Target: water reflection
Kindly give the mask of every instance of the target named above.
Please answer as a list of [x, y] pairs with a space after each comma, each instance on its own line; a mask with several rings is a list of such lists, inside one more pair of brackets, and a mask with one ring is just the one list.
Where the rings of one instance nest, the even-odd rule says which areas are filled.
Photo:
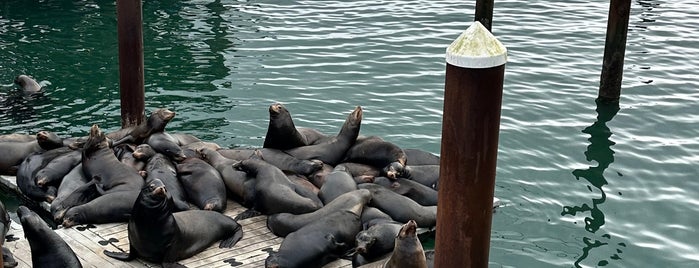
[[[596, 102], [597, 121], [590, 126], [581, 131], [590, 135], [590, 144], [585, 152], [586, 160], [597, 162], [598, 166], [591, 166], [586, 169], [576, 169], [572, 173], [577, 180], [584, 179], [592, 185], [587, 186], [588, 190], [593, 191], [591, 186], [597, 189], [601, 194], [600, 198], [593, 198], [591, 206], [585, 203], [579, 206], [563, 206], [562, 216], [569, 215], [574, 216], [578, 213], [584, 213], [589, 212], [589, 216], [585, 218], [585, 229], [592, 234], [596, 233], [605, 222], [605, 217], [603, 211], [599, 208], [606, 200], [606, 194], [602, 188], [609, 183], [604, 176], [604, 172], [614, 160], [614, 152], [611, 148], [615, 143], [610, 139], [612, 132], [606, 125], [617, 113], [620, 110], [618, 102], [606, 102], [598, 99]], [[581, 267], [580, 263], [588, 257], [590, 250], [610, 244], [590, 237], [583, 237], [584, 248], [582, 254], [575, 262], [575, 267]], [[597, 263], [598, 266], [604, 266], [608, 264], [608, 260], [602, 260]], [[604, 234], [601, 236], [607, 242], [612, 237], [608, 234]], [[615, 254], [609, 257], [615, 260], [621, 258]], [[617, 254], [623, 252], [617, 249]], [[622, 242], [617, 245], [623, 245]]]

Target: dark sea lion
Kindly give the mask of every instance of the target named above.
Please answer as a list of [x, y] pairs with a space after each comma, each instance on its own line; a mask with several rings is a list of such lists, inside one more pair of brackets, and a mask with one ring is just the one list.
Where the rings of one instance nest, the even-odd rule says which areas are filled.
[[230, 159], [238, 161], [241, 161], [255, 156], [259, 151], [258, 149], [252, 148], [243, 148], [225, 149], [221, 148], [219, 149], [215, 149], [211, 148], [211, 149], [216, 150], [223, 156]]
[[322, 207], [322, 202], [303, 196], [304, 192], [298, 190], [301, 189], [291, 182], [281, 170], [275, 166], [268, 163], [263, 160], [251, 158], [239, 162], [235, 167], [240, 170], [244, 171], [250, 176], [255, 177], [256, 182], [255, 187], [255, 194], [254, 209], [265, 214], [272, 214], [284, 212], [299, 214], [311, 212], [316, 210]]
[[10, 134], [6, 134], [0, 135], [0, 142], [28, 142], [37, 140], [35, 135], [16, 133], [12, 133]]
[[[101, 196], [101, 190], [98, 188], [96, 180], [92, 180], [79, 186], [56, 202], [56, 199], [51, 204], [51, 213], [56, 223], [61, 225], [64, 221], [64, 215], [68, 209], [85, 204]], [[81, 167], [80, 165], [75, 167]]]
[[107, 137], [115, 142], [112, 143], [115, 146], [125, 142], [137, 144], [141, 144], [148, 137], [152, 134], [155, 133], [163, 132], [168, 122], [174, 118], [175, 112], [169, 110], [164, 108], [160, 108], [152, 112], [145, 122], [133, 127], [124, 128], [108, 134]]
[[390, 142], [385, 141], [379, 137], [375, 136], [370, 136], [368, 137], [362, 137], [358, 138], [354, 145], [347, 151], [346, 156], [343, 162], [351, 162], [367, 164], [381, 169], [383, 175], [393, 179], [401, 175], [406, 163], [407, 157], [404, 151], [398, 146]]
[[192, 210], [173, 213], [173, 203], [165, 185], [159, 179], [154, 179], [143, 187], [134, 205], [128, 225], [129, 253], [120, 252], [104, 251], [105, 255], [123, 261], [129, 261], [138, 257], [153, 262], [162, 263], [164, 267], [182, 266], [175, 263], [179, 260], [186, 259], [201, 252], [217, 241], [221, 240], [219, 248], [232, 248], [243, 236], [242, 227], [233, 219], [217, 212], [202, 210]]
[[299, 133], [294, 124], [290, 113], [281, 103], [275, 103], [269, 106], [269, 124], [263, 146], [263, 148], [272, 148], [282, 150], [287, 150], [302, 146], [308, 145], [304, 136]]
[[137, 146], [136, 146], [133, 152], [131, 153], [134, 158], [141, 161], [147, 161], [153, 156], [157, 153], [149, 144], [141, 144]]
[[226, 187], [220, 173], [212, 166], [203, 160], [196, 158], [187, 158], [176, 165], [177, 174], [190, 202], [201, 209], [206, 210], [211, 210], [221, 212], [225, 210], [227, 198], [226, 193]]
[[239, 161], [227, 158], [220, 154], [219, 151], [208, 148], [200, 148], [198, 151], [204, 161], [205, 161], [215, 168], [220, 174], [226, 188], [233, 194], [233, 198], [241, 201], [243, 206], [250, 207], [254, 202], [254, 187], [255, 183], [253, 178], [248, 176], [246, 172], [238, 170], [233, 166], [239, 162]]
[[320, 189], [318, 188], [309, 181], [308, 178], [302, 175], [297, 174], [293, 173], [285, 173], [291, 182], [298, 186], [308, 190], [308, 191], [312, 192], [313, 195], [317, 196], [320, 191]]
[[382, 260], [358, 267], [367, 268], [372, 268], [376, 267], [387, 268], [426, 268], [428, 267], [424, 249], [417, 236], [416, 232], [417, 226], [416, 222], [412, 220], [403, 225], [395, 239], [395, 243], [393, 251], [390, 257], [386, 260]]
[[371, 183], [359, 184], [357, 188], [370, 190], [372, 194], [372, 201], [370, 202], [370, 206], [376, 207], [392, 217], [395, 220], [401, 222], [406, 222], [412, 219], [416, 221], [420, 227], [430, 228], [436, 226], [436, 216], [437, 206], [423, 206], [409, 198], [401, 195], [390, 190], [383, 186]]
[[155, 151], [164, 155], [173, 160], [178, 162], [184, 160], [186, 157], [183, 152], [183, 149], [178, 145], [178, 140], [166, 132], [160, 132], [156, 133], [153, 133], [143, 141], [150, 145]]
[[365, 183], [369, 182], [373, 182], [373, 178], [376, 177], [381, 176], [381, 170], [373, 166], [366, 164], [357, 163], [349, 162], [343, 162], [334, 167], [335, 170], [340, 170], [348, 172], [354, 179], [357, 184]]
[[362, 224], [364, 229], [369, 228], [374, 225], [386, 222], [392, 222], [394, 221], [391, 216], [382, 211], [374, 207], [366, 206], [362, 212], [361, 217]]
[[410, 198], [419, 204], [425, 206], [437, 206], [438, 196], [437, 191], [429, 187], [408, 179], [400, 178], [393, 180], [386, 177], [378, 177], [374, 179], [374, 183], [385, 187], [397, 193]]
[[38, 94], [42, 92], [42, 86], [35, 80], [31, 77], [27, 75], [20, 75], [15, 78], [14, 83], [16, 83], [22, 90], [23, 94], [28, 95]]
[[61, 138], [53, 132], [43, 131], [39, 131], [32, 140], [17, 136], [13, 137], [6, 137], [4, 141], [0, 141], [0, 152], [4, 152], [0, 156], [0, 174], [7, 175], [16, 175], [19, 166], [27, 156], [34, 153], [53, 149], [64, 146]]
[[[82, 164], [80, 163], [73, 168], [69, 173], [64, 176], [57, 190], [56, 198], [51, 203], [50, 209], [55, 221], [59, 224], [62, 220], [63, 214], [67, 208], [77, 205], [82, 204], [87, 202], [77, 202], [71, 203], [67, 202], [64, 204], [65, 199], [82, 186], [89, 182], [88, 178], [82, 173]], [[97, 194], [90, 198], [86, 198], [90, 200], [95, 198], [99, 195]], [[86, 199], [77, 199], [81, 201]]]
[[440, 165], [440, 156], [431, 153], [423, 150], [411, 148], [403, 149], [407, 157], [406, 165]]
[[352, 247], [355, 235], [361, 230], [361, 226], [359, 215], [349, 210], [344, 210], [340, 211], [336, 211], [320, 219], [302, 227], [298, 230], [287, 235], [280, 245], [278, 252], [270, 254], [265, 263], [265, 267], [320, 267], [336, 259], [341, 256]]
[[146, 184], [155, 179], [159, 179], [166, 187], [173, 201], [175, 211], [181, 211], [190, 209], [190, 205], [187, 200], [186, 192], [178, 178], [176, 168], [170, 159], [163, 154], [157, 153], [148, 159], [145, 171], [147, 175]]
[[[83, 172], [87, 178], [97, 180], [100, 187], [105, 193], [127, 190], [138, 192], [143, 184], [144, 180], [137, 171], [125, 164], [119, 161], [111, 148], [106, 136], [100, 129], [98, 125], [94, 124], [91, 128], [89, 137], [83, 146], [82, 155], [82, 160]], [[135, 198], [130, 202], [129, 207], [134, 204]]]
[[37, 171], [35, 175], [35, 182], [38, 186], [43, 187], [44, 185], [53, 184], [59, 185], [64, 176], [70, 172], [73, 168], [81, 162], [82, 156], [81, 151], [71, 151], [64, 154], [58, 156], [47, 163], [44, 167]]
[[36, 201], [43, 202], [41, 201], [51, 202], [55, 198], [57, 191], [56, 187], [52, 185], [44, 187], [41, 187], [36, 184], [35, 177], [36, 173], [49, 163], [53, 159], [70, 151], [68, 148], [60, 148], [42, 152], [36, 152], [26, 157], [19, 166], [16, 176], [16, 184], [23, 194]]
[[276, 166], [284, 171], [288, 171], [305, 176], [309, 175], [314, 172], [322, 168], [323, 163], [318, 160], [311, 160], [299, 159], [292, 156], [280, 150], [276, 149], [266, 148], [258, 150], [261, 154], [262, 159], [271, 164]]
[[353, 191], [357, 189], [357, 185], [354, 180], [352, 176], [348, 173], [344, 171], [339, 170], [335, 170], [328, 174], [325, 179], [325, 182], [320, 189], [318, 196], [321, 200], [326, 205], [339, 196], [348, 192]]
[[438, 190], [440, 167], [439, 165], [417, 165], [419, 166], [408, 165], [405, 169], [405, 173], [407, 174], [406, 178], [412, 180], [436, 190]]
[[190, 144], [196, 142], [201, 142], [202, 140], [195, 136], [190, 134], [182, 133], [168, 133], [177, 141], [178, 145], [182, 146]]
[[337, 211], [351, 211], [360, 216], [364, 208], [371, 199], [371, 195], [369, 191], [365, 190], [356, 190], [351, 192], [345, 193], [323, 207], [313, 212], [301, 214], [283, 213], [279, 213], [270, 215], [267, 220], [267, 226], [270, 231], [276, 235], [283, 237], [313, 222], [320, 220]]
[[24, 231], [25, 236], [30, 245], [32, 262], [32, 267], [82, 267], [81, 263], [74, 252], [66, 242], [57, 234], [34, 212], [23, 206], [19, 206], [17, 213]]
[[337, 136], [325, 142], [313, 145], [303, 146], [287, 150], [285, 152], [299, 159], [305, 159], [309, 160], [316, 159], [333, 166], [336, 165], [344, 158], [347, 151], [355, 142], [359, 134], [363, 112], [360, 106], [358, 106], [350, 113]]
[[356, 246], [356, 252], [364, 257], [363, 258], [369, 262], [375, 261], [387, 254], [392, 252], [394, 248], [396, 235], [398, 235], [403, 225], [404, 224], [394, 221], [388, 221], [375, 224], [357, 234], [355, 238]]
[[136, 149], [134, 145], [125, 143], [115, 146], [112, 148], [118, 160], [123, 163], [133, 168], [137, 171], [144, 177], [145, 173], [141, 173], [145, 166], [145, 162], [148, 159], [137, 159], [133, 154]]
[[327, 176], [329, 174], [334, 171], [334, 167], [330, 165], [324, 163], [321, 168], [307, 177], [311, 183], [315, 185], [317, 188], [321, 188], [324, 183]]
[[9, 214], [6, 209], [4, 203], [0, 200], [0, 235], [3, 237], [0, 237], [0, 246], [2, 249], [2, 255], [1, 253], [3, 267], [16, 267], [18, 264], [13, 255], [8, 248], [4, 247], [5, 238], [10, 228], [11, 222], [12, 221]]
[[84, 204], [72, 207], [66, 210], [63, 217], [62, 226], [66, 228], [81, 224], [89, 224], [87, 223], [98, 224], [120, 222], [124, 222], [128, 220], [130, 215], [131, 209], [138, 195], [138, 191], [128, 191], [124, 190], [109, 193], [95, 198]]

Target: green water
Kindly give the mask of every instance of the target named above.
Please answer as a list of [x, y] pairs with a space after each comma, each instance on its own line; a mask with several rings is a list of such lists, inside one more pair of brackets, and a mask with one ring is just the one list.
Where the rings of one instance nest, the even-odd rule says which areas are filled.
[[[495, 193], [503, 202], [493, 216], [490, 267], [699, 267], [699, 220], [698, 139], [699, 53], [695, 35], [699, 27], [699, 12], [694, 1], [632, 1], [621, 102], [618, 106], [595, 103], [604, 46], [608, 1], [513, 1], [495, 1], [493, 33], [508, 48]], [[361, 134], [380, 136], [399, 145], [439, 153], [444, 81], [444, 50], [473, 20], [474, 1], [259, 1], [143, 1], [147, 110], [165, 106], [179, 113], [167, 130], [193, 134], [224, 146], [261, 146], [267, 125], [267, 106], [280, 101], [291, 111], [298, 126], [313, 127], [327, 133], [336, 133], [345, 117], [357, 104], [365, 109]], [[115, 1], [34, 1], [0, 0], [0, 133], [33, 133], [43, 128], [72, 136], [85, 135], [94, 122], [109, 130], [119, 128], [118, 74]], [[12, 98], [14, 76], [29, 73], [47, 86], [44, 98], [28, 101]]]

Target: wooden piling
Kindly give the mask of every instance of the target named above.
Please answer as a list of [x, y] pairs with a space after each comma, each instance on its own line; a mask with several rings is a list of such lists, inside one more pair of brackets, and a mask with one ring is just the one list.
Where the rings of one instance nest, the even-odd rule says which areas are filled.
[[507, 49], [478, 21], [476, 21], [447, 48], [444, 105], [441, 148], [440, 178], [435, 251], [435, 267], [487, 267], [489, 250], [500, 118], [505, 64], [507, 60]]
[[491, 27], [492, 27], [493, 8], [494, 4], [494, 0], [476, 0], [474, 21], [478, 21], [486, 28], [490, 31], [492, 31]]
[[620, 98], [624, 59], [630, 12], [630, 0], [611, 0], [610, 4], [603, 62], [600, 82], [599, 95], [599, 99], [610, 101], [616, 101]]
[[145, 117], [144, 67], [143, 52], [142, 21], [142, 4], [141, 0], [116, 0], [119, 50], [120, 97], [121, 105], [121, 121], [122, 127], [134, 126], [144, 121]]

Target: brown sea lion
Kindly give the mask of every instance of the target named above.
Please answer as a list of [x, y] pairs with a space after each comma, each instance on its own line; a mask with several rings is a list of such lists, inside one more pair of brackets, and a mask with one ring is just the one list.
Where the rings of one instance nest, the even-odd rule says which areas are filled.
[[328, 174], [325, 179], [325, 182], [320, 189], [318, 196], [323, 202], [325, 204], [329, 203], [339, 196], [352, 191], [357, 190], [357, 185], [354, 180], [352, 176], [348, 173], [344, 171], [339, 170], [335, 170]]
[[184, 154], [183, 149], [178, 145], [178, 140], [166, 132], [160, 132], [156, 133], [153, 133], [143, 141], [150, 145], [155, 151], [164, 155], [173, 160], [178, 162], [183, 160], [187, 157]]
[[360, 266], [358, 267], [367, 268], [427, 268], [428, 266], [424, 250], [417, 236], [416, 232], [417, 226], [416, 222], [411, 220], [402, 226], [398, 234], [395, 238], [395, 243], [393, 251], [389, 258], [387, 260], [383, 260]]
[[128, 142], [128, 143], [139, 144], [143, 143], [144, 140], [152, 134], [155, 133], [163, 132], [168, 122], [174, 118], [175, 112], [169, 110], [164, 108], [154, 110], [146, 121], [136, 126], [124, 128], [107, 134], [107, 137], [113, 141], [113, 146]]
[[354, 144], [359, 134], [363, 112], [361, 107], [357, 106], [348, 116], [338, 135], [328, 141], [319, 144], [303, 146], [287, 150], [285, 152], [299, 159], [305, 159], [309, 160], [316, 159], [333, 166], [337, 165], [345, 156], [345, 154], [350, 147]]
[[354, 145], [347, 151], [345, 158], [342, 162], [351, 162], [367, 164], [381, 169], [384, 176], [394, 179], [402, 175], [403, 170], [407, 160], [407, 157], [405, 153], [400, 147], [377, 136], [370, 136], [368, 137], [362, 137], [358, 138]]
[[36, 173], [34, 178], [37, 185], [41, 187], [51, 184], [56, 184], [57, 187], [63, 178], [69, 172], [77, 165], [81, 162], [82, 156], [80, 151], [70, 151], [66, 153], [58, 156], [50, 161]]
[[385, 187], [397, 193], [410, 198], [419, 204], [425, 206], [437, 206], [438, 194], [436, 190], [412, 180], [401, 178], [399, 178], [392, 180], [386, 177], [374, 177], [374, 183]]
[[162, 154], [158, 153], [149, 158], [145, 169], [146, 173], [146, 183], [158, 178], [167, 188], [170, 195], [173, 200], [174, 208], [172, 208], [176, 211], [190, 210], [190, 205], [187, 199], [186, 192], [179, 180], [177, 176], [177, 173], [175, 165], [169, 158]]
[[129, 253], [120, 252], [104, 251], [105, 255], [123, 261], [129, 261], [139, 257], [151, 262], [162, 263], [164, 267], [183, 267], [175, 262], [191, 257], [204, 250], [216, 241], [220, 241], [219, 248], [232, 248], [243, 236], [242, 227], [233, 219], [218, 212], [202, 210], [192, 210], [173, 213], [173, 203], [165, 185], [158, 179], [154, 179], [143, 187], [134, 205], [128, 225]]
[[272, 148], [282, 150], [287, 150], [302, 146], [308, 145], [304, 136], [299, 133], [294, 124], [290, 113], [281, 103], [275, 103], [269, 106], [269, 124], [263, 146], [263, 148]]
[[423, 206], [409, 198], [392, 191], [383, 186], [372, 183], [359, 184], [358, 189], [369, 189], [372, 193], [372, 200], [369, 206], [376, 207], [392, 217], [395, 220], [401, 222], [406, 222], [410, 220], [415, 220], [420, 227], [429, 228], [436, 226], [436, 218], [437, 206]]
[[219, 151], [208, 148], [202, 148], [197, 150], [201, 157], [205, 161], [215, 168], [220, 174], [226, 188], [233, 194], [232, 198], [241, 201], [243, 206], [250, 207], [254, 202], [254, 177], [248, 177], [246, 172], [233, 168], [239, 161], [227, 158], [220, 154]]
[[420, 149], [408, 148], [403, 149], [407, 157], [406, 165], [440, 165], [440, 156], [431, 153]]

